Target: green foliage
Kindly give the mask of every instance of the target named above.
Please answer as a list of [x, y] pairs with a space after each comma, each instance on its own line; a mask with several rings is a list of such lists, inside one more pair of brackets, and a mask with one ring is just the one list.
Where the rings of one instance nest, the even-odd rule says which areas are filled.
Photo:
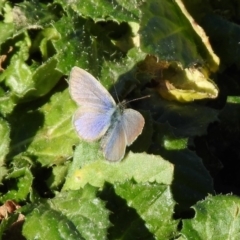
[[[29, 239], [33, 239], [36, 235], [41, 239], [47, 238], [48, 239], [105, 239], [107, 228], [110, 224], [108, 218], [109, 212], [105, 209], [103, 201], [96, 197], [96, 193], [97, 189], [88, 185], [84, 189], [77, 191], [73, 191], [63, 192], [59, 194], [53, 199], [38, 205], [29, 206], [25, 209], [26, 215], [26, 220], [23, 229], [23, 235]], [[32, 211], [28, 210], [34, 208]]]
[[193, 219], [183, 220], [183, 230], [182, 232], [186, 239], [222, 239], [238, 239], [240, 235], [239, 230], [239, 223], [240, 219], [239, 214], [239, 198], [234, 196], [220, 196], [210, 196], [203, 201], [197, 203], [194, 208], [196, 215]]
[[[134, 178], [138, 182], [144, 182], [148, 181], [151, 182], [155, 181], [161, 183], [167, 184], [171, 184], [173, 175], [173, 168], [172, 164], [171, 164], [160, 157], [144, 154], [135, 154], [130, 152], [127, 156], [125, 161], [123, 161], [116, 165], [112, 165], [105, 161], [103, 161], [103, 157], [98, 156], [98, 146], [90, 149], [83, 145], [84, 146], [79, 146], [76, 150], [73, 161], [73, 166], [70, 170], [67, 180], [64, 186], [64, 189], [78, 189], [88, 184], [102, 188], [105, 182], [114, 184], [116, 182], [122, 181], [124, 182], [128, 179]], [[89, 157], [85, 156], [89, 155]]]
[[137, 184], [130, 182], [120, 184], [116, 184], [115, 188], [117, 195], [121, 196], [122, 198], [126, 199], [128, 206], [133, 207], [137, 212], [143, 219], [150, 232], [152, 232], [157, 239], [168, 239], [174, 236], [176, 231], [178, 221], [172, 219], [171, 213], [173, 212], [174, 203], [169, 186], [161, 184], [151, 183], [139, 183]]
[[0, 233], [1, 239], [3, 239], [2, 237], [4, 236], [4, 232], [7, 231], [9, 231], [9, 228], [11, 231], [11, 226], [16, 222], [19, 216], [19, 213], [15, 213], [13, 214], [9, 217], [5, 219], [2, 220], [0, 226]]
[[10, 141], [9, 134], [10, 130], [7, 122], [5, 121], [1, 118], [0, 121], [0, 136], [2, 140], [1, 142], [0, 149], [0, 157], [1, 155], [0, 162], [0, 166], [3, 166], [5, 158], [9, 150], [9, 145]]
[[5, 177], [6, 185], [10, 185], [11, 186], [6, 193], [1, 193], [0, 200], [2, 202], [4, 202], [10, 199], [14, 199], [14, 200], [19, 202], [25, 200], [31, 191], [32, 181], [33, 183], [33, 178], [32, 174], [29, 169], [25, 168], [20, 168], [22, 169], [15, 169]]
[[[0, 239], [10, 239], [11, 232], [15, 233], [15, 239], [171, 239], [239, 239], [239, 213], [240, 111], [239, 56], [239, 17], [236, 13], [237, 1], [183, 1], [99, 0], [59, 0], [51, 1], [35, 0], [18, 2], [3, 0], [0, 4], [0, 160]], [[72, 117], [77, 108], [68, 91], [68, 75], [74, 65], [87, 70], [110, 92], [116, 101], [129, 100], [128, 107], [135, 109], [144, 116], [145, 125], [142, 133], [127, 150], [123, 160], [113, 164], [104, 159], [99, 142], [88, 143], [78, 138], [72, 124]], [[16, 211], [3, 213], [6, 201], [14, 201], [22, 207]], [[145, 97], [137, 102], [130, 100]], [[19, 215], [24, 218], [19, 225]], [[236, 196], [223, 194], [233, 192]]]

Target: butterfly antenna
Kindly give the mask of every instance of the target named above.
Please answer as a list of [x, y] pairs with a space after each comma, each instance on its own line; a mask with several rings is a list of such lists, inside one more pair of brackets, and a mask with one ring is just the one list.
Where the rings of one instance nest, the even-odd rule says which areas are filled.
[[152, 95], [147, 95], [145, 96], [131, 100], [126, 102], [127, 105], [128, 103], [140, 100], [147, 98], [148, 98]]

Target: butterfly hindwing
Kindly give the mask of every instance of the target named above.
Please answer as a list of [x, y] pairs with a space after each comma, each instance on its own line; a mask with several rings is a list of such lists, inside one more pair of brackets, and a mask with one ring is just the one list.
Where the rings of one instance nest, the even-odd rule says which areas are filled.
[[105, 158], [110, 161], [117, 161], [121, 160], [124, 156], [126, 147], [127, 146], [131, 145], [132, 143], [141, 133], [145, 122], [144, 119], [140, 113], [134, 110], [130, 109], [123, 109], [125, 110], [119, 112], [118, 116], [103, 138], [101, 144], [104, 154]]
[[103, 138], [101, 142], [101, 146], [105, 157], [108, 161], [113, 161], [113, 162], [121, 160], [124, 156], [126, 147], [126, 138], [121, 120], [116, 122], [109, 128], [109, 129], [106, 134]]
[[145, 121], [142, 115], [138, 112], [132, 109], [125, 109], [123, 112], [122, 119], [122, 123], [124, 130], [125, 133], [127, 146], [131, 145], [134, 141], [141, 133], [145, 123]]

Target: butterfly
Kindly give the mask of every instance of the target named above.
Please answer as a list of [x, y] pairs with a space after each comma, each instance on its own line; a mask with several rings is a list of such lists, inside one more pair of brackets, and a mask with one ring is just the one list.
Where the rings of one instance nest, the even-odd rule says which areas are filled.
[[101, 147], [106, 160], [113, 162], [122, 160], [125, 154], [126, 146], [131, 145], [142, 132], [145, 122], [144, 118], [139, 112], [132, 109], [125, 109], [126, 102], [124, 102], [117, 104], [116, 103], [110, 94], [101, 84], [98, 80], [85, 70], [75, 66], [71, 69], [69, 80], [69, 89], [71, 97], [80, 107], [73, 116], [73, 124], [79, 136], [84, 140], [90, 142], [101, 139]]

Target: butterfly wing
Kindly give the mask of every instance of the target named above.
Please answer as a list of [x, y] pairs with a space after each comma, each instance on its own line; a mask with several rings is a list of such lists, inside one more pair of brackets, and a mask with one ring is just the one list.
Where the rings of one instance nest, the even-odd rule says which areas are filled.
[[115, 122], [109, 129], [106, 134], [103, 138], [101, 142], [101, 146], [105, 157], [108, 161], [114, 161], [112, 162], [119, 161], [124, 157], [126, 145], [126, 138], [123, 127], [121, 121], [117, 121], [119, 122]]
[[116, 104], [112, 97], [104, 87], [90, 74], [84, 70], [77, 67], [73, 67], [70, 74], [69, 83], [70, 94], [72, 98], [77, 104], [81, 106], [79, 110], [75, 114], [73, 119], [73, 123], [80, 137], [87, 141], [92, 141], [96, 140], [100, 138], [105, 134], [111, 123], [111, 117], [116, 108]]
[[131, 145], [142, 132], [145, 122], [144, 118], [143, 117], [140, 113], [132, 109], [125, 109], [123, 113], [122, 122], [122, 123], [126, 137], [126, 140], [127, 146]]
[[96, 140], [100, 138], [105, 134], [111, 123], [111, 118], [112, 112], [114, 109], [107, 111], [107, 112], [95, 109], [94, 111], [88, 111], [90, 110], [83, 107], [78, 110], [77, 111], [74, 115], [73, 119], [73, 123], [77, 132], [81, 138], [87, 141], [92, 141]]
[[79, 105], [87, 108], [100, 110], [98, 109], [107, 110], [116, 106], [116, 104], [114, 100], [107, 90], [102, 86], [100, 82], [89, 73], [86, 71], [78, 67], [73, 67], [70, 73], [69, 84], [69, 86], [70, 94], [73, 100]]
[[124, 157], [125, 151], [127, 145], [131, 145], [133, 142], [141, 133], [145, 122], [144, 119], [140, 113], [132, 109], [125, 109], [118, 118], [113, 125], [109, 129], [104, 137], [101, 142], [101, 147], [102, 147], [105, 158], [110, 161], [119, 161]]

